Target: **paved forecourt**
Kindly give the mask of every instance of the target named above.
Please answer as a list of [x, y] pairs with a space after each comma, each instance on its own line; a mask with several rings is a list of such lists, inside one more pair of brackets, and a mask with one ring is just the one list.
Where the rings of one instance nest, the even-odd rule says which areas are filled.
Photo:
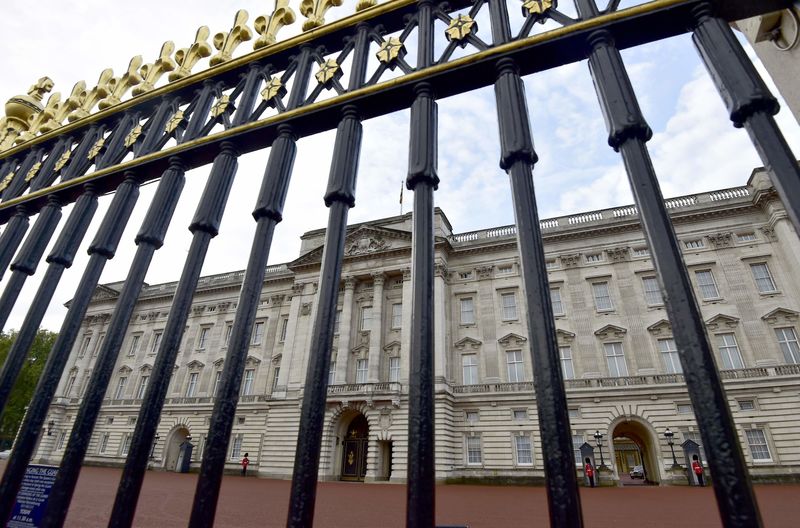
[[[711, 488], [665, 487], [644, 487], [580, 489], [585, 525], [592, 528], [632, 525], [638, 528], [683, 526], [702, 527], [721, 527]], [[471, 528], [496, 528], [522, 526], [544, 526], [547, 521], [546, 493], [544, 487], [442, 485], [437, 488], [437, 524], [467, 525]], [[390, 484], [367, 484], [336, 482], [322, 482], [319, 487], [315, 518], [315, 528], [376, 528], [404, 526], [405, 486]], [[225, 476], [215, 521], [218, 527], [255, 527], [268, 528], [285, 526], [289, 492], [289, 481], [260, 479], [255, 477]], [[134, 524], [139, 527], [185, 526], [188, 521], [197, 475], [149, 471], [146, 477]], [[106, 526], [121, 473], [120, 469], [84, 467], [66, 523], [66, 527], [83, 528]], [[796, 527], [800, 512], [800, 485], [756, 486], [756, 492], [765, 526], [769, 528]], [[4, 470], [5, 460], [0, 465]]]

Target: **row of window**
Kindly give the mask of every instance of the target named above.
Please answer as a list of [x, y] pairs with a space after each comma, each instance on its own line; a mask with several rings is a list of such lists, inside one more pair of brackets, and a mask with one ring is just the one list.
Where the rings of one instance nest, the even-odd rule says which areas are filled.
[[[700, 298], [707, 301], [716, 300], [721, 298], [712, 270], [708, 269], [694, 271], [694, 273]], [[757, 290], [763, 294], [778, 293], [777, 287], [768, 266], [765, 262], [750, 264], [750, 268]], [[606, 312], [615, 310], [614, 301], [611, 294], [609, 280], [591, 282], [595, 308], [596, 312]], [[655, 276], [643, 276], [642, 283], [645, 302], [649, 306], [660, 306], [664, 304], [659, 284]], [[516, 293], [501, 293], [502, 321], [514, 320], [518, 319]], [[461, 297], [460, 302], [460, 324], [465, 325], [475, 324], [476, 319], [474, 301], [472, 297]], [[554, 315], [559, 316], [566, 315], [565, 304], [563, 300], [560, 287], [554, 287], [550, 289], [551, 302]]]
[[[734, 332], [715, 334], [722, 369], [726, 370], [746, 368]], [[603, 344], [609, 377], [624, 377], [630, 375], [622, 342], [609, 342]], [[783, 353], [787, 364], [800, 364], [800, 346], [796, 330], [792, 327], [774, 329], [778, 343]], [[657, 339], [657, 345], [665, 373], [672, 374], [682, 374], [682, 368], [674, 339], [670, 338]], [[522, 350], [508, 350], [506, 354], [507, 382], [519, 382], [526, 381]], [[470, 353], [461, 355], [462, 367], [462, 383], [468, 385], [480, 383], [477, 354]], [[571, 345], [559, 346], [559, 351], [563, 377], [567, 379], [575, 379], [575, 370]]]

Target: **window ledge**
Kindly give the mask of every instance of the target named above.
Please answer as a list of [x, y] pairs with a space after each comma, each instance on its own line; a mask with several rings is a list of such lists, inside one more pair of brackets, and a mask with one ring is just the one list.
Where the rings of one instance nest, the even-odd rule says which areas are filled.
[[764, 292], [759, 292], [759, 295], [763, 297], [770, 297], [783, 294], [781, 290], [776, 290], [772, 291]]

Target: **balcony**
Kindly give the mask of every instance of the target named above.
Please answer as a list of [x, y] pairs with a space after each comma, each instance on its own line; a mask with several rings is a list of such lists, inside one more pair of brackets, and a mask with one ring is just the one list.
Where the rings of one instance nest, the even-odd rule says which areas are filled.
[[380, 382], [378, 383], [367, 383], [345, 384], [330, 385], [328, 388], [328, 402], [344, 402], [354, 400], [365, 400], [369, 402], [377, 400], [390, 400], [398, 406], [402, 387], [401, 383], [391, 382]]

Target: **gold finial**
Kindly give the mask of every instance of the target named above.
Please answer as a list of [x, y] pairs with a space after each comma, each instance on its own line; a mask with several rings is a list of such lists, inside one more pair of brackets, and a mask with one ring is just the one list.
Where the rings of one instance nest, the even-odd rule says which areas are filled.
[[61, 127], [71, 113], [80, 106], [82, 99], [86, 97], [86, 88], [84, 80], [75, 84], [69, 97], [64, 101], [59, 104], [52, 117], [41, 125], [40, 130], [41, 133], [46, 133]]
[[173, 71], [178, 66], [171, 56], [175, 47], [173, 41], [166, 41], [162, 46], [158, 59], [153, 63], [149, 63], [142, 66], [140, 70], [140, 74], [144, 79], [142, 83], [133, 88], [132, 93], [135, 96], [143, 94], [154, 89], [155, 85], [165, 73]]
[[214, 46], [219, 52], [210, 59], [210, 65], [214, 66], [231, 60], [233, 52], [242, 42], [252, 39], [252, 33], [246, 24], [249, 16], [247, 11], [243, 9], [238, 11], [235, 16], [234, 25], [227, 35], [224, 33], [217, 33], [213, 40]]
[[528, 14], [541, 15], [553, 7], [553, 0], [523, 0], [523, 15], [528, 16]]
[[356, 12], [359, 12], [374, 6], [377, 5], [377, 0], [359, 0], [356, 6]]
[[43, 100], [44, 94], [50, 92], [54, 85], [53, 81], [48, 77], [43, 77], [38, 80], [36, 84], [32, 85], [28, 92], [28, 95], [33, 98], [40, 102]]
[[10, 148], [21, 133], [28, 131], [36, 115], [44, 110], [42, 103], [44, 94], [50, 91], [53, 86], [53, 81], [48, 77], [42, 77], [28, 90], [27, 95], [18, 95], [8, 100], [5, 105], [5, 116], [0, 134], [0, 150]]
[[49, 98], [47, 104], [42, 111], [34, 114], [29, 119], [29, 125], [27, 130], [21, 131], [15, 142], [18, 144], [31, 140], [42, 131], [42, 126], [52, 120], [55, 116], [61, 103], [61, 96], [59, 92], [53, 92]]
[[114, 77], [113, 70], [109, 68], [102, 71], [100, 75], [96, 86], [89, 91], [82, 93], [73, 91], [71, 98], [75, 97], [74, 101], [67, 104], [74, 104], [78, 106], [68, 115], [68, 121], [72, 122], [87, 116], [98, 102], [107, 97], [112, 90]]
[[402, 41], [397, 37], [390, 37], [389, 39], [382, 42], [379, 49], [376, 54], [379, 61], [387, 65], [391, 65], [399, 58], [403, 57], [406, 53], [405, 47]]
[[139, 84], [143, 81], [142, 76], [138, 73], [143, 61], [141, 55], [137, 55], [131, 59], [127, 70], [120, 78], [115, 78], [110, 82], [111, 90], [107, 96], [98, 103], [98, 108], [102, 110], [120, 103], [121, 99], [130, 88]]
[[307, 31], [322, 26], [325, 22], [324, 17], [325, 13], [331, 8], [341, 6], [343, 0], [302, 0], [300, 7], [300, 13], [308, 19], [303, 23], [302, 30]]
[[472, 18], [467, 15], [460, 15], [451, 20], [447, 29], [445, 29], [446, 36], [448, 41], [455, 41], [465, 45], [464, 39], [471, 33], [476, 32], [478, 30], [476, 22]]
[[289, 6], [288, 0], [276, 0], [272, 14], [268, 17], [260, 16], [255, 19], [254, 25], [256, 32], [261, 36], [254, 42], [254, 49], [259, 49], [276, 43], [278, 31], [283, 27], [292, 24], [296, 19], [295, 13]]
[[197, 30], [195, 41], [187, 48], [179, 49], [175, 54], [175, 60], [178, 65], [178, 69], [170, 73], [168, 78], [170, 82], [189, 76], [192, 69], [201, 58], [205, 58], [211, 55], [212, 48], [207, 42], [210, 32], [208, 26], [202, 26]]

